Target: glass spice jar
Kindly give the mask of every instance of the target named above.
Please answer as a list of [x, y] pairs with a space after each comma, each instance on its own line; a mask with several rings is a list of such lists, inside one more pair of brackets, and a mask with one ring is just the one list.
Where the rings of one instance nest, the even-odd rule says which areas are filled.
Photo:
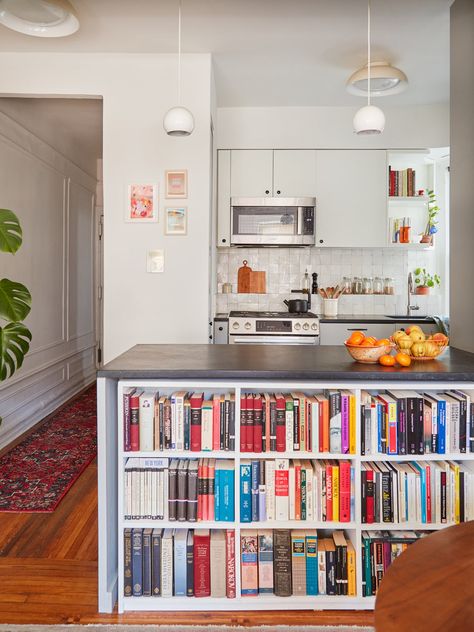
[[393, 295], [394, 293], [394, 282], [393, 278], [387, 277], [384, 280], [384, 294], [387, 295]]
[[367, 295], [372, 294], [373, 294], [373, 281], [371, 277], [366, 277], [363, 279], [362, 288], [362, 293]]
[[362, 279], [359, 277], [353, 277], [352, 284], [352, 294], [362, 294]]
[[342, 281], [343, 289], [343, 293], [346, 294], [351, 294], [352, 292], [352, 281], [350, 277], [343, 277], [343, 283]]
[[376, 277], [374, 278], [373, 287], [373, 293], [377, 295], [380, 295], [384, 293], [384, 283], [382, 278], [380, 277]]

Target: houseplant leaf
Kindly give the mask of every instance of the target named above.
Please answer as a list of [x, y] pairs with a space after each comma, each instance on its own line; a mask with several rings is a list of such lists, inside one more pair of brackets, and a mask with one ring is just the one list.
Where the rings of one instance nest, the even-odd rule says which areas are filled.
[[31, 332], [21, 323], [10, 323], [0, 329], [0, 380], [4, 380], [11, 375], [22, 366], [23, 360], [29, 349], [30, 342], [32, 338]]
[[30, 311], [31, 307], [31, 295], [29, 291], [23, 284], [5, 278], [0, 281], [0, 317], [12, 322], [18, 322], [24, 320]]
[[0, 209], [0, 251], [14, 253], [18, 250], [22, 243], [22, 230], [18, 219], [14, 213], [7, 209]]

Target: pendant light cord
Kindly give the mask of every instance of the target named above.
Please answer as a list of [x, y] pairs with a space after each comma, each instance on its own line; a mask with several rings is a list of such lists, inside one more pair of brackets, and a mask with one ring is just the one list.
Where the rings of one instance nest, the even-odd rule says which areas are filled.
[[371, 19], [370, 4], [370, 0], [368, 0], [368, 24], [367, 33], [368, 55], [368, 104], [370, 107], [371, 101], [371, 36], [370, 38], [371, 32]]
[[177, 101], [179, 107], [181, 104], [181, 0], [179, 0], [178, 9], [178, 78], [177, 97]]

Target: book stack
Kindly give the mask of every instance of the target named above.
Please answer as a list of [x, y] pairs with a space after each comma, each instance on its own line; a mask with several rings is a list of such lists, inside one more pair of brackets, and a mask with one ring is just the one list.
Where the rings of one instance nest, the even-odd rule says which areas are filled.
[[474, 473], [457, 463], [449, 461], [412, 461], [403, 463], [381, 462], [367, 462], [361, 464], [361, 523], [416, 523], [429, 524], [465, 522], [474, 519]]
[[272, 460], [242, 460], [240, 466], [240, 518], [243, 523], [256, 522], [296, 520], [338, 522], [349, 522], [354, 520], [355, 502], [354, 487], [355, 473], [350, 461], [324, 460], [315, 461], [283, 458]]
[[242, 393], [240, 404], [240, 452], [290, 452], [297, 451], [318, 453], [355, 454], [355, 395], [349, 391], [328, 390], [312, 395], [296, 392], [288, 394], [276, 393]]
[[331, 537], [320, 537], [316, 530], [298, 530], [276, 529], [274, 530], [242, 530], [241, 535], [241, 596], [248, 597], [269, 594], [274, 594], [281, 597], [315, 595], [341, 595], [356, 596], [356, 587], [355, 551], [352, 544], [344, 535], [343, 531], [334, 531]]
[[124, 529], [124, 597], [132, 597], [219, 597], [236, 598], [235, 550], [235, 532], [231, 530], [181, 529], [136, 529]]
[[394, 560], [411, 544], [427, 534], [416, 531], [374, 531], [372, 532], [362, 531], [362, 593], [363, 597], [376, 595], [380, 583], [387, 569]]
[[437, 454], [461, 454], [474, 451], [474, 404], [468, 394], [461, 391], [432, 392], [420, 393], [409, 391], [389, 390], [377, 394], [361, 391], [361, 455], [379, 454], [402, 455]]
[[416, 197], [416, 190], [415, 169], [409, 168], [402, 170], [393, 170], [389, 165], [389, 197]]
[[233, 451], [235, 447], [235, 396], [229, 393], [224, 395], [215, 394], [205, 398], [203, 393], [189, 393], [185, 391], [176, 392], [169, 396], [161, 395], [156, 391], [125, 388], [123, 394], [124, 451], [145, 451], [182, 450], [199, 451], [224, 450]]
[[124, 519], [153, 519], [175, 521], [214, 521], [233, 522], [235, 518], [234, 503], [234, 495], [235, 477], [234, 462], [230, 460], [202, 459], [178, 459], [133, 457], [126, 460], [124, 476]]

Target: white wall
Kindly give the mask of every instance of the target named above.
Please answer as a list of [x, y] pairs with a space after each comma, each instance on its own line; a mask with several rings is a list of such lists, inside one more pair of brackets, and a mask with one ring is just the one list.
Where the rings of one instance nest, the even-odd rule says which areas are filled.
[[414, 148], [443, 147], [449, 145], [449, 106], [444, 104], [425, 106], [389, 107], [389, 100], [380, 99], [378, 105], [383, 108], [386, 118], [386, 126], [383, 134], [375, 136], [358, 136], [353, 133], [352, 120], [357, 108], [340, 107], [230, 108], [219, 108], [218, 113], [217, 140], [219, 149], [268, 148], [340, 148], [344, 149], [365, 148]]
[[[145, 54], [0, 54], [1, 67], [0, 94], [94, 95], [103, 97], [104, 235], [104, 360], [108, 361], [136, 343], [208, 342], [209, 225], [210, 217], [210, 133], [211, 55], [184, 55], [182, 62], [182, 85], [183, 103], [193, 111], [196, 123], [195, 132], [188, 138], [168, 137], [161, 126], [164, 113], [176, 103], [176, 56]], [[183, 202], [188, 206], [188, 235], [184, 237], [164, 236], [163, 209], [167, 203], [160, 198], [160, 220], [158, 224], [135, 225], [124, 222], [126, 188], [130, 182], [159, 183], [163, 192], [165, 169], [188, 169], [189, 198]], [[161, 274], [146, 274], [146, 252], [161, 248], [165, 249], [165, 272]]]
[[456, 0], [451, 8], [451, 141], [450, 224], [451, 263], [450, 282], [451, 341], [452, 345], [474, 353], [474, 339], [472, 335], [472, 329], [474, 313], [474, 301], [472, 292], [474, 269], [474, 250], [473, 246], [474, 228], [473, 191], [474, 157], [474, 74], [472, 70], [471, 63], [474, 58], [474, 3], [470, 0]]
[[21, 369], [0, 386], [0, 411], [3, 421], [0, 433], [0, 449], [93, 380], [95, 371], [95, 348], [93, 302], [94, 205], [95, 181], [70, 161], [5, 115], [0, 113], [0, 191], [1, 205], [17, 213], [23, 229], [23, 244], [15, 255], [0, 253], [2, 276], [24, 283], [32, 293], [32, 309], [25, 322], [32, 332], [33, 337], [30, 350]]

